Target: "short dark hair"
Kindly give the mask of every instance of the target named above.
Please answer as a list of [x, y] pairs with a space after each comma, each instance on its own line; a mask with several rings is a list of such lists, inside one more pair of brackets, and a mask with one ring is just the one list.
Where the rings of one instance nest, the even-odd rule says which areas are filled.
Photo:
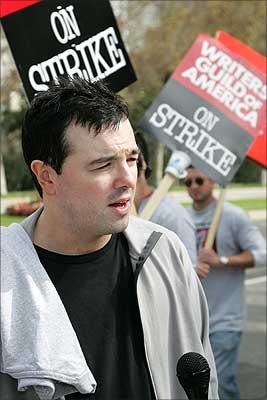
[[22, 127], [22, 146], [24, 158], [33, 178], [34, 183], [40, 195], [42, 196], [42, 189], [30, 167], [32, 161], [38, 159], [49, 165], [60, 175], [65, 158], [70, 154], [71, 149], [65, 137], [65, 132], [68, 126], [73, 122], [82, 126], [87, 126], [89, 131], [92, 127], [97, 135], [101, 130], [109, 128], [116, 129], [122, 119], [128, 119], [129, 111], [126, 102], [118, 95], [111, 91], [103, 81], [90, 82], [79, 77], [65, 77], [61, 76], [51, 83], [48, 90], [37, 94], [32, 101], [28, 110], [25, 115]]
[[144, 167], [144, 161], [143, 163], [144, 160], [146, 164], [145, 177], [148, 179], [151, 173], [149, 152], [147, 143], [144, 138], [144, 137], [139, 131], [135, 131], [135, 137], [136, 143], [140, 151], [139, 155], [138, 156], [137, 168], [139, 177], [141, 169]]

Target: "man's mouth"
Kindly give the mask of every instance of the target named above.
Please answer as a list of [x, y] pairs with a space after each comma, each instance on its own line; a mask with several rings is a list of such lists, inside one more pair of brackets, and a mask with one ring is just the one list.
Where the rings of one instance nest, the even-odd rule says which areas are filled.
[[122, 207], [126, 206], [126, 204], [130, 201], [128, 200], [124, 200], [126, 201], [115, 202], [109, 205], [111, 206], [114, 207], [112, 206], [118, 207]]
[[113, 208], [115, 210], [123, 212], [124, 211], [128, 212], [128, 211], [130, 207], [130, 199], [121, 199], [123, 200], [119, 200], [113, 203], [109, 204], [109, 207]]

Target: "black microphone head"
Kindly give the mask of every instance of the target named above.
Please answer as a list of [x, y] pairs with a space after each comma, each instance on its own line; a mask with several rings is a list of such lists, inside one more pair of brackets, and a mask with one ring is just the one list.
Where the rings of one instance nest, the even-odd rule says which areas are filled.
[[208, 392], [210, 376], [210, 370], [209, 365], [207, 361], [201, 354], [193, 352], [188, 352], [181, 357], [178, 361], [176, 369], [177, 376], [179, 381], [181, 385], [185, 391], [189, 399], [208, 399]]

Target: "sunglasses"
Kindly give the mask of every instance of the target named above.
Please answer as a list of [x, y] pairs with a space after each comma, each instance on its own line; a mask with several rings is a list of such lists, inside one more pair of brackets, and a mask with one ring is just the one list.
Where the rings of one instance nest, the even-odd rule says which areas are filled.
[[205, 180], [203, 179], [205, 178], [199, 177], [194, 178], [196, 179], [191, 179], [191, 178], [184, 180], [184, 184], [188, 187], [192, 187], [191, 186], [194, 181], [197, 185], [201, 186], [203, 185]]

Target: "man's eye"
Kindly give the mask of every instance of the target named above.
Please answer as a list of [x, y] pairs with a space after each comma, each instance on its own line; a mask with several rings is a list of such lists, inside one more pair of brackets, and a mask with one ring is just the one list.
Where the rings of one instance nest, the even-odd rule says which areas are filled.
[[128, 159], [127, 162], [132, 163], [137, 163], [137, 161], [138, 159], [134, 157], [132, 157]]
[[112, 163], [108, 163], [106, 164], [105, 164], [97, 168], [96, 170], [101, 170], [106, 168], [110, 166], [111, 164]]

